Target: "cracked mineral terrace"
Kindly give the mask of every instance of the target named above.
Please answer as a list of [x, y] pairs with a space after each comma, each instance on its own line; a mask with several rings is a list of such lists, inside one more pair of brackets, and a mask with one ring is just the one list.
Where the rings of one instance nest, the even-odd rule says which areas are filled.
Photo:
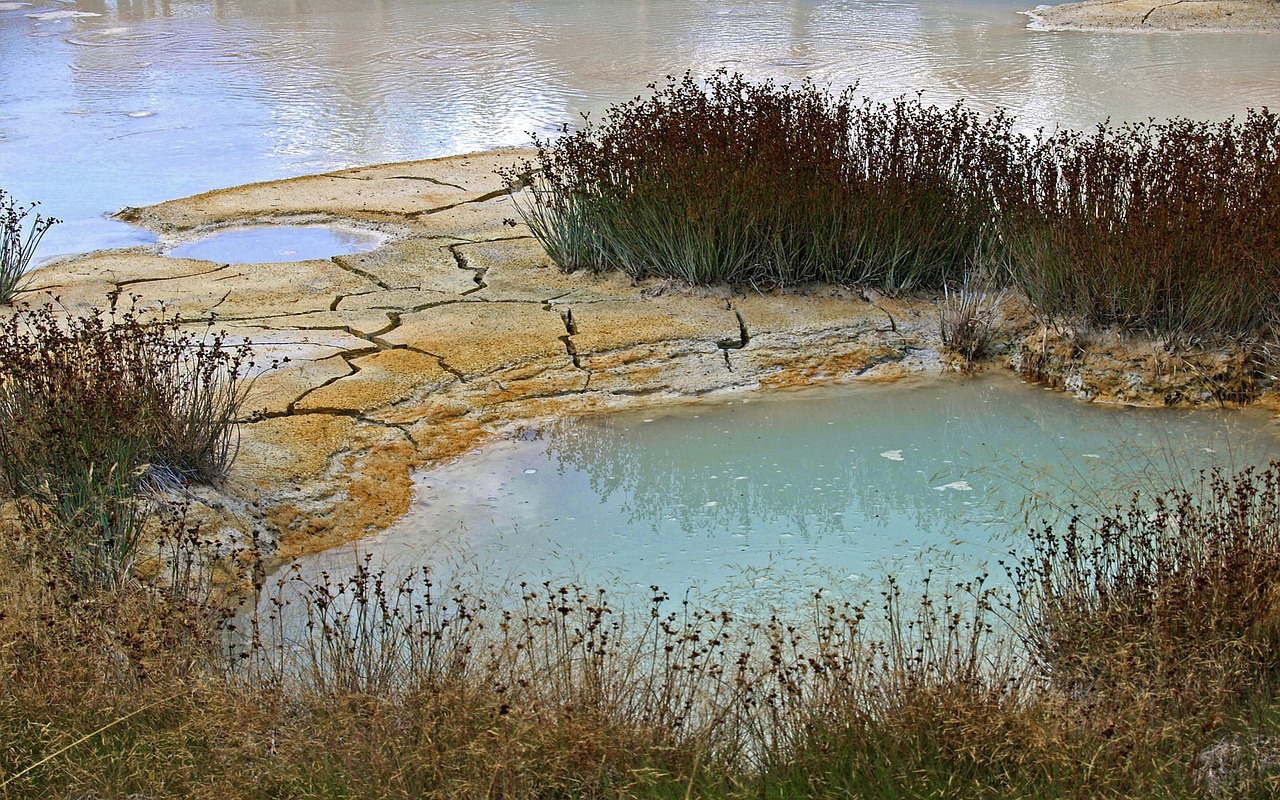
[[[224, 488], [195, 490], [198, 515], [229, 544], [250, 542], [271, 559], [283, 559], [380, 531], [405, 513], [412, 495], [411, 472], [446, 462], [514, 429], [568, 414], [637, 406], [723, 392], [858, 380], [892, 380], [914, 372], [941, 372], [937, 298], [873, 297], [830, 286], [764, 294], [633, 281], [620, 274], [563, 274], [552, 266], [526, 227], [509, 223], [517, 214], [494, 169], [509, 167], [528, 153], [508, 151], [372, 167], [231, 188], [122, 212], [121, 217], [154, 231], [165, 240], [161, 245], [90, 253], [41, 268], [29, 304], [53, 297], [71, 314], [102, 306], [111, 290], [137, 296], [139, 305], [216, 326], [253, 342], [259, 369], [237, 459]], [[1226, 353], [1172, 354], [1160, 344], [1088, 349], [1042, 328], [1014, 302], [1005, 306], [1006, 361], [1086, 398], [1124, 402], [1211, 402], [1225, 397], [1250, 400], [1261, 392]], [[160, 256], [162, 248], [230, 226], [303, 221], [360, 226], [385, 232], [389, 241], [369, 252], [291, 263], [232, 265]]]

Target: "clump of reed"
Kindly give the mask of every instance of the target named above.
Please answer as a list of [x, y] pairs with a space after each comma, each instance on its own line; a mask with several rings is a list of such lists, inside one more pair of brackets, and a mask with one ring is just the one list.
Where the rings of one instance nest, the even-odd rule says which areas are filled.
[[1202, 477], [1202, 485], [1132, 502], [1089, 521], [1073, 517], [1067, 525], [1031, 530], [1031, 553], [1022, 559], [1016, 577], [1022, 596], [1022, 621], [1028, 642], [1054, 684], [1083, 703], [1107, 710], [1138, 710], [1156, 719], [1181, 719], [1220, 725], [1224, 716], [1280, 689], [1280, 464], [1261, 470], [1247, 469], [1230, 479], [1216, 472]]
[[699, 83], [689, 75], [653, 89], [652, 94], [611, 108], [598, 126], [591, 123], [553, 143], [538, 141], [538, 160], [507, 176], [512, 186], [527, 186], [530, 198], [520, 211], [553, 260], [565, 270], [618, 268], [637, 278], [661, 276], [697, 283], [720, 281], [768, 286], [815, 281], [867, 284], [891, 293], [919, 287], [940, 288], [947, 280], [960, 280], [995, 236], [990, 183], [1004, 151], [994, 145], [1009, 135], [1009, 121], [1001, 114], [987, 120], [960, 104], [942, 110], [905, 97], [888, 104], [855, 100], [851, 90], [835, 96], [807, 82], [797, 87], [753, 83], [721, 71]]
[[943, 352], [953, 358], [955, 367], [963, 372], [972, 370], [977, 362], [989, 355], [998, 331], [997, 325], [1001, 305], [1006, 295], [1005, 291], [987, 292], [975, 285], [956, 287], [944, 286], [944, 294], [939, 317]]
[[1265, 108], [1219, 123], [1180, 119], [1029, 136], [1013, 133], [1015, 121], [1002, 111], [985, 118], [962, 104], [940, 109], [906, 97], [887, 104], [855, 99], [852, 89], [835, 96], [806, 82], [797, 87], [755, 83], [720, 71], [700, 82], [687, 75], [610, 109], [601, 120], [551, 142], [536, 138], [537, 159], [505, 174], [511, 187], [527, 190], [517, 208], [553, 261], [566, 271], [620, 269], [637, 278], [660, 276], [695, 283], [725, 282], [762, 287], [817, 281], [869, 286], [889, 293], [961, 285], [975, 270], [1022, 291], [1043, 314], [1089, 325], [1181, 337], [1254, 334], [1273, 323], [1280, 282], [1280, 117]]
[[[19, 208], [11, 195], [0, 188], [0, 305], [6, 305], [12, 302], [14, 297], [21, 292], [26, 281], [28, 269], [37, 247], [47, 230], [60, 221], [51, 217], [44, 217], [37, 213], [33, 215], [35, 204]], [[31, 216], [29, 229], [26, 223]]]
[[1002, 233], [1014, 281], [1042, 311], [1100, 326], [1182, 335], [1251, 333], [1274, 320], [1274, 307], [1280, 292], [1280, 117], [1265, 108], [1248, 111], [1245, 119], [1217, 123], [1180, 119], [1110, 127], [1101, 124], [1092, 134], [1064, 131], [1017, 142], [1016, 173], [1000, 187]]
[[220, 334], [199, 335], [185, 330], [178, 318], [143, 321], [136, 308], [118, 309], [118, 295], [112, 295], [108, 310], [75, 317], [60, 314], [50, 305], [20, 308], [0, 323], [0, 486], [29, 518], [30, 530], [51, 534], [70, 571], [89, 583], [118, 580], [132, 563], [146, 517], [138, 497], [149, 488], [190, 481], [213, 483], [221, 478], [235, 453], [237, 421], [244, 403], [248, 345], [230, 346]]

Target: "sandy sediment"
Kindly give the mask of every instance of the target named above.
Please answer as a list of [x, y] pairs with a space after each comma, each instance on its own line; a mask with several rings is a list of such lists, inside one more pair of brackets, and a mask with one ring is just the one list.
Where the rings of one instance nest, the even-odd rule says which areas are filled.
[[[231, 545], [250, 542], [274, 559], [312, 551], [382, 530], [407, 511], [413, 471], [449, 461], [501, 436], [554, 417], [696, 398], [711, 394], [850, 381], [879, 381], [944, 372], [937, 297], [888, 298], [825, 286], [765, 293], [687, 287], [659, 281], [636, 283], [619, 274], [563, 274], [553, 266], [523, 223], [494, 169], [512, 166], [527, 153], [498, 152], [403, 164], [391, 164], [228, 189], [123, 212], [122, 216], [159, 233], [168, 247], [229, 225], [306, 221], [368, 226], [389, 234], [387, 243], [368, 253], [293, 263], [250, 265], [168, 258], [155, 248], [100, 252], [50, 265], [37, 272], [31, 304], [53, 296], [73, 314], [104, 306], [107, 293], [118, 289], [147, 309], [165, 308], [198, 326], [214, 316], [216, 327], [252, 341], [259, 366], [237, 460], [222, 490], [198, 492], [196, 512]], [[1007, 363], [1089, 400], [1155, 404], [1253, 400], [1263, 391], [1233, 353], [1181, 355], [1161, 343], [1082, 346], [1042, 327], [1014, 301], [1005, 306], [1002, 345]]]
[[1083, 2], [1039, 6], [1028, 13], [1032, 20], [1032, 27], [1047, 30], [1130, 31], [1191, 31], [1280, 32], [1280, 2], [1268, 0], [1087, 0]]

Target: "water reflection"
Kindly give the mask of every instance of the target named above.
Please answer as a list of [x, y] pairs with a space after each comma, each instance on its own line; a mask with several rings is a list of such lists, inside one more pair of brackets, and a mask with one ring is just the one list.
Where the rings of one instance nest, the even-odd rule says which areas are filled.
[[1179, 114], [1220, 119], [1252, 105], [1280, 105], [1280, 52], [1269, 35], [1077, 34], [1027, 31], [1023, 0], [960, 0], [944, 3], [898, 0], [627, 0], [380, 0], [376, 2], [245, 0], [33, 0], [29, 6], [0, 10], [0, 51], [6, 75], [23, 79], [0, 81], [0, 177], [20, 199], [40, 199], [67, 224], [51, 230], [45, 253], [135, 243], [136, 234], [99, 218], [105, 212], [217, 187], [357, 164], [417, 158], [527, 143], [529, 131], [546, 132], [633, 95], [664, 75], [726, 67], [759, 78], [793, 81], [805, 77], [840, 87], [859, 81], [864, 92], [881, 99], [921, 90], [928, 101], [947, 103], [963, 97], [983, 110], [1006, 105], [1028, 125], [1087, 127], [1103, 120]]

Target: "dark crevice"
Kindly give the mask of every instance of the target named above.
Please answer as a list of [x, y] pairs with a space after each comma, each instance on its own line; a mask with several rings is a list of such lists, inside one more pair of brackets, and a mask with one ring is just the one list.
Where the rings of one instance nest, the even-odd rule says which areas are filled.
[[454, 376], [461, 383], [467, 383], [468, 381], [463, 372], [449, 364], [443, 356], [426, 350], [408, 345], [393, 345], [390, 349], [399, 350], [405, 350], [418, 353], [436, 359], [442, 369]]
[[461, 296], [466, 296], [487, 288], [487, 284], [483, 279], [488, 270], [488, 267], [471, 267], [465, 256], [460, 250], [461, 244], [448, 245], [447, 248], [453, 256], [459, 269], [472, 272], [474, 281], [476, 286], [473, 288], [461, 293]]
[[565, 335], [558, 338], [565, 344], [566, 351], [570, 358], [572, 365], [579, 370], [583, 370], [570, 335]]
[[724, 348], [720, 351], [723, 353], [724, 359], [726, 366], [731, 373], [734, 370], [730, 358], [729, 352], [729, 348]]
[[339, 355], [343, 360], [349, 370], [347, 374], [331, 378], [314, 387], [307, 390], [290, 402], [282, 413], [267, 415], [267, 418], [278, 416], [290, 416], [296, 414], [296, 406], [311, 394], [317, 391], [358, 373], [361, 369], [352, 361], [356, 356], [348, 352]]
[[750, 340], [750, 336], [746, 326], [746, 322], [741, 312], [734, 310], [739, 326], [739, 336], [737, 340], [732, 339], [718, 340], [717, 345], [726, 355], [726, 363], [728, 358], [727, 353], [728, 350], [737, 350], [745, 348]]
[[498, 237], [486, 239], [471, 239], [463, 237], [452, 236], [442, 237], [424, 237], [427, 238], [448, 238], [454, 240], [454, 244], [449, 247], [460, 246], [475, 245], [532, 239], [535, 238], [531, 235], [518, 235], [514, 236]]
[[122, 291], [127, 287], [139, 284], [175, 280], [183, 280], [205, 276], [213, 274], [229, 267], [231, 265], [224, 263], [206, 271], [177, 276], [154, 277], [140, 278], [118, 281], [113, 281], [113, 285], [118, 289]]
[[353, 274], [363, 278], [373, 283], [382, 289], [388, 291], [392, 291], [398, 288], [391, 286], [375, 275], [346, 262], [350, 260], [348, 256], [335, 256], [330, 260], [338, 267]]
[[[572, 338], [578, 332], [571, 308], [559, 310], [552, 305], [549, 299], [542, 304], [543, 309], [558, 314], [567, 334], [558, 337], [565, 345], [566, 352], [570, 358], [573, 367], [587, 374], [589, 383], [591, 371], [582, 366]], [[585, 387], [580, 391], [585, 391]]]
[[482, 203], [504, 196], [508, 196], [512, 193], [512, 189], [502, 188], [485, 193], [473, 198], [452, 203], [441, 206], [405, 214], [406, 218], [413, 219], [454, 209], [464, 205]]
[[741, 340], [741, 345], [739, 349], [745, 348], [750, 341], [751, 337], [744, 317], [741, 312], [735, 309], [735, 315], [738, 321]]
[[464, 192], [469, 191], [467, 187], [439, 180], [435, 178], [424, 176], [395, 175], [387, 178], [393, 180], [408, 180], [428, 182], [435, 185], [457, 189]]
[[257, 418], [260, 420], [271, 419], [287, 416], [303, 417], [308, 416], [321, 416], [342, 417], [378, 427], [393, 429], [401, 433], [416, 451], [419, 447], [410, 434], [407, 425], [400, 423], [393, 423], [369, 417], [362, 412], [349, 409], [333, 408], [314, 408], [297, 412], [277, 413], [264, 414]]
[[886, 315], [889, 321], [889, 328], [877, 328], [876, 331], [882, 333], [892, 332], [897, 333], [898, 331], [896, 321], [891, 313], [886, 309], [878, 304], [869, 290], [864, 290], [861, 298]]
[[1142, 25], [1146, 25], [1151, 15], [1159, 10], [1180, 4], [1187, 0], [1174, 0], [1174, 2], [1165, 3], [1153, 7], [1144, 14], [1140, 23]]

